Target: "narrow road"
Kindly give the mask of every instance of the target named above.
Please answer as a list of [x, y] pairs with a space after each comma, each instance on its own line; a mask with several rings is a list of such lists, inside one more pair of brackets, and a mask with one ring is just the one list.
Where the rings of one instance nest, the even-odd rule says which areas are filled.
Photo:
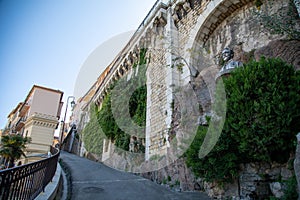
[[118, 171], [108, 167], [100, 163], [94, 162], [84, 158], [79, 157], [75, 155], [64, 152], [61, 152], [60, 157], [70, 170], [72, 178], [72, 193], [71, 200], [96, 200], [100, 199], [107, 200], [185, 200], [210, 200], [205, 194], [198, 192], [176, 192], [152, 182], [149, 180], [129, 173]]

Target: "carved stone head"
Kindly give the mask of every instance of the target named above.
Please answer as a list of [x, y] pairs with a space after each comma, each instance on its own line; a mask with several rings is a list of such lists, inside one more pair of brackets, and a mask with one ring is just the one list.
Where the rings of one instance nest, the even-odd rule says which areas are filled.
[[226, 62], [233, 58], [234, 54], [233, 50], [228, 47], [226, 47], [222, 52], [222, 59]]

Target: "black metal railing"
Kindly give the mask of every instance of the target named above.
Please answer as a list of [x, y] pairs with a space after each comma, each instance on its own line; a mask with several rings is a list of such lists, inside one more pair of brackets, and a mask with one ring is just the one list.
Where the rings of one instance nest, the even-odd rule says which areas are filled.
[[43, 192], [47, 184], [51, 181], [55, 174], [58, 161], [59, 154], [60, 154], [59, 150], [51, 146], [50, 153], [51, 151], [51, 156], [48, 158], [39, 161], [16, 167], [0, 171], [0, 200], [22, 200], [33, 199], [38, 196], [42, 192]]

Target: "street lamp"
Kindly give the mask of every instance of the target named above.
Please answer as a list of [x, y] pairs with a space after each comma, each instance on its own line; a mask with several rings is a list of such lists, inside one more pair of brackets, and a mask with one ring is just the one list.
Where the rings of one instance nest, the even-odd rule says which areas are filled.
[[60, 139], [60, 148], [62, 147], [63, 137], [64, 133], [65, 125], [66, 116], [69, 102], [69, 99], [73, 98], [72, 99], [71, 103], [70, 103], [72, 108], [74, 107], [75, 103], [75, 97], [73, 96], [69, 96], [67, 99], [66, 110], [65, 108], [64, 118], [62, 122], [62, 127]]

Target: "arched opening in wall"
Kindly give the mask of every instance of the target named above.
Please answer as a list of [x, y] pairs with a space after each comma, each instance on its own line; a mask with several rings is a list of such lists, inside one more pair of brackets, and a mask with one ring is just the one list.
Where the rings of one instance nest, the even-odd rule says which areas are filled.
[[[191, 79], [194, 85], [194, 89], [202, 109], [203, 115], [210, 115], [211, 106], [214, 99], [214, 92], [216, 76], [222, 66], [221, 52], [226, 46], [238, 48], [246, 38], [250, 41], [257, 37], [252, 33], [261, 31], [260, 26], [251, 14], [253, 8], [255, 8], [253, 1], [249, 0], [232, 2], [228, 0], [222, 0], [224, 1], [219, 1], [213, 6], [208, 6], [198, 18], [186, 47], [189, 51], [188, 64], [197, 69], [200, 73], [198, 77]], [[241, 57], [240, 52], [236, 52], [237, 57]], [[202, 16], [208, 16], [205, 18]]]
[[[201, 14], [198, 18], [198, 22], [194, 28], [195, 35], [191, 35], [191, 51], [192, 53], [189, 59], [190, 63], [200, 71], [211, 65], [220, 65], [220, 54], [223, 49], [228, 46], [231, 47], [244, 43], [244, 37], [248, 37], [255, 32], [261, 32], [261, 25], [254, 19], [253, 12], [256, 8], [252, 0], [240, 1], [236, 3], [232, 3], [232, 1], [227, 0], [219, 1], [219, 2], [216, 6], [210, 9], [206, 9], [202, 15], [208, 16], [204, 19], [201, 19]], [[254, 40], [253, 36], [250, 40]]]
[[[271, 42], [278, 40], [288, 40], [299, 33], [299, 28], [297, 28], [297, 23], [299, 27], [299, 19], [291, 19], [293, 15], [297, 15], [295, 7], [289, 0], [275, 1], [271, 3], [267, 1], [262, 4], [260, 8], [256, 6], [254, 1], [248, 0], [239, 2], [235, 4], [227, 0], [223, 0], [211, 10], [204, 11], [207, 18], [202, 20], [199, 15], [198, 22], [194, 28], [195, 35], [191, 35], [190, 47], [193, 51], [188, 61], [200, 71], [205, 68], [209, 64], [219, 65], [220, 69], [222, 67], [221, 52], [226, 47], [230, 47], [234, 52], [234, 60], [240, 61], [244, 63], [248, 62], [252, 58], [258, 59], [262, 55], [269, 57], [279, 57], [285, 52], [274, 52], [274, 48], [265, 49], [263, 53], [255, 53], [255, 51], [270, 46]], [[290, 32], [285, 31], [281, 26], [289, 26]], [[268, 21], [274, 21], [273, 27]], [[288, 24], [286, 25], [284, 21], [289, 19]]]
[[[209, 82], [213, 84], [219, 70], [223, 66], [224, 62], [221, 58], [221, 52], [226, 47], [230, 47], [234, 52], [233, 60], [245, 63], [252, 59], [259, 59], [261, 55], [275, 57], [284, 57], [288, 48], [281, 47], [288, 45], [280, 41], [288, 36], [287, 34], [275, 34], [265, 25], [261, 23], [264, 18], [263, 14], [257, 15], [258, 9], [252, 0], [239, 1], [235, 2], [227, 0], [222, 0], [214, 6], [207, 6], [207, 9], [203, 11], [202, 15], [198, 16], [197, 22], [191, 32], [190, 38], [186, 46], [190, 53], [187, 59], [188, 63], [199, 71], [200, 75], [194, 79], [194, 87], [201, 105], [203, 106], [204, 110], [210, 110], [210, 102], [214, 100], [208, 88]], [[271, 5], [266, 2], [260, 8], [259, 12], [269, 14], [275, 17], [280, 13], [284, 16], [288, 14], [287, 10], [290, 2], [289, 0], [277, 0]], [[296, 57], [289, 51], [290, 57]], [[204, 20], [202, 16], [207, 16]], [[282, 44], [276, 46], [274, 44]]]

